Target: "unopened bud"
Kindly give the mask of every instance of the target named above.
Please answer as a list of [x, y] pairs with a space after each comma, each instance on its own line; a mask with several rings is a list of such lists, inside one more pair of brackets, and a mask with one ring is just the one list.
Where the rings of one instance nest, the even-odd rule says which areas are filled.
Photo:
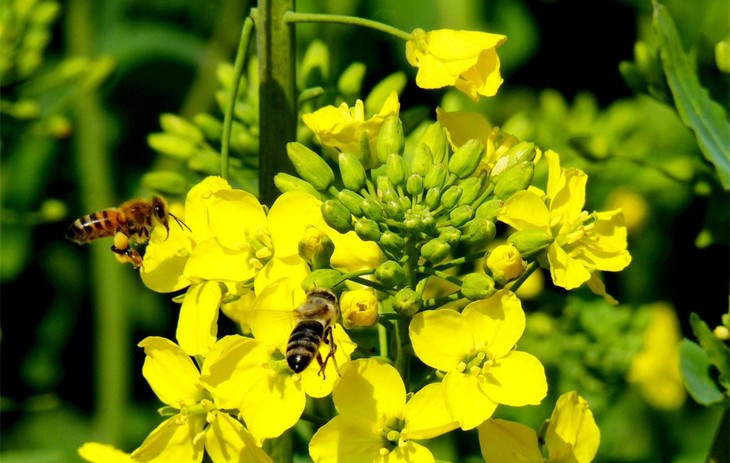
[[462, 190], [460, 186], [456, 185], [452, 185], [445, 190], [441, 196], [441, 205], [444, 209], [448, 210], [452, 209], [456, 205], [462, 194]]
[[397, 234], [391, 231], [387, 230], [382, 233], [380, 239], [380, 243], [384, 250], [396, 255], [400, 255], [404, 252], [405, 248], [405, 242], [404, 238]]
[[388, 260], [379, 265], [375, 270], [375, 276], [383, 285], [393, 288], [398, 287], [405, 279], [405, 272], [401, 265], [395, 261], [391, 260]]
[[323, 158], [313, 151], [302, 144], [297, 142], [289, 142], [287, 145], [287, 154], [293, 165], [300, 177], [311, 184], [317, 190], [322, 191], [328, 188], [334, 181], [334, 174], [331, 168]]
[[451, 248], [448, 243], [439, 238], [434, 238], [424, 244], [421, 248], [420, 252], [422, 257], [434, 264], [439, 263], [449, 255]]
[[436, 187], [439, 188], [443, 188], [447, 173], [446, 169], [443, 164], [435, 164], [426, 174], [424, 178], [424, 188], [428, 189]]
[[391, 153], [386, 160], [386, 174], [393, 185], [398, 186], [404, 184], [406, 179], [407, 171], [406, 163], [399, 154]]
[[404, 135], [401, 121], [397, 114], [390, 114], [383, 122], [380, 128], [377, 139], [377, 144], [378, 158], [381, 162], [385, 162], [390, 154], [402, 154], [404, 146]]
[[406, 182], [406, 190], [410, 195], [415, 196], [420, 195], [423, 191], [424, 188], [423, 183], [423, 177], [418, 174], [411, 174]]
[[415, 151], [410, 168], [411, 172], [421, 175], [423, 178], [428, 173], [433, 164], [433, 156], [429, 147], [429, 146], [424, 143], [419, 143]]
[[311, 264], [314, 269], [328, 268], [330, 265], [330, 259], [335, 249], [335, 245], [327, 234], [316, 227], [310, 225], [305, 229], [303, 238], [298, 244], [298, 250], [299, 256], [307, 262]]
[[495, 164], [490, 173], [490, 180], [494, 183], [496, 183], [500, 175], [505, 172], [511, 167], [521, 162], [528, 161], [532, 161], [536, 154], [534, 142], [521, 142], [513, 146], [496, 161]]
[[444, 162], [447, 158], [449, 147], [448, 141], [444, 130], [439, 122], [435, 122], [428, 127], [422, 136], [419, 144], [422, 143], [426, 144], [429, 148], [433, 157], [433, 163], [438, 164]]
[[490, 276], [483, 273], [471, 273], [464, 276], [461, 289], [463, 296], [470, 300], [479, 300], [488, 298], [496, 292], [495, 285], [495, 281]]
[[384, 206], [386, 211], [389, 217], [398, 221], [402, 221], [405, 217], [405, 211], [398, 200], [388, 200]]
[[195, 144], [202, 142], [204, 138], [201, 130], [192, 123], [177, 115], [169, 113], [165, 113], [160, 116], [160, 125], [166, 133], [176, 135], [189, 141]]
[[526, 265], [520, 253], [514, 245], [499, 245], [487, 254], [485, 265], [491, 275], [499, 286], [503, 286], [508, 282], [517, 278], [524, 272]]
[[354, 153], [344, 152], [338, 154], [338, 163], [343, 185], [348, 189], [355, 192], [360, 191], [366, 185], [366, 172], [362, 163]]
[[496, 226], [493, 221], [485, 218], [476, 217], [465, 225], [465, 232], [462, 236], [462, 241], [474, 246], [479, 247], [486, 245], [494, 239], [496, 235]]
[[364, 198], [358, 194], [348, 189], [344, 189], [339, 192], [337, 196], [339, 200], [353, 215], [358, 216], [362, 215], [361, 205], [364, 200]]
[[465, 205], [471, 205], [477, 197], [481, 191], [482, 187], [482, 179], [479, 177], [470, 177], [459, 184], [462, 190], [462, 194], [457, 203], [458, 206]]
[[460, 206], [454, 209], [450, 212], [449, 216], [451, 223], [454, 227], [460, 227], [466, 223], [474, 217], [474, 210], [468, 205], [463, 205], [465, 206]]
[[301, 191], [309, 194], [319, 199], [321, 198], [320, 193], [309, 183], [295, 176], [282, 172], [280, 172], [274, 176], [274, 183], [278, 190], [283, 193], [290, 191]]
[[528, 258], [545, 250], [555, 239], [545, 231], [539, 230], [521, 230], [514, 233], [508, 237], [507, 242], [515, 246], [515, 248], [519, 251], [523, 258]]
[[408, 317], [413, 317], [420, 310], [422, 301], [420, 297], [416, 291], [410, 288], [403, 288], [396, 293], [393, 303], [393, 309], [399, 314]]
[[504, 204], [504, 201], [498, 199], [494, 199], [485, 202], [480, 205], [477, 209], [475, 216], [479, 218], [494, 220], [501, 211]]
[[425, 202], [427, 206], [432, 210], [436, 209], [439, 205], [441, 201], [441, 191], [439, 187], [434, 187], [427, 190]]
[[352, 216], [349, 210], [338, 200], [327, 200], [321, 204], [321, 211], [326, 224], [342, 234], [346, 233], [352, 229]]
[[370, 219], [362, 217], [355, 221], [354, 230], [360, 239], [367, 241], [373, 241], [377, 242], [381, 236], [381, 232], [379, 228], [378, 223]]
[[205, 138], [209, 140], [220, 140], [222, 135], [222, 123], [213, 116], [207, 113], [198, 113], [193, 117], [193, 121], [198, 128], [203, 132]]
[[494, 189], [495, 196], [500, 199], [505, 200], [518, 191], [525, 190], [529, 185], [532, 180], [534, 171], [534, 164], [530, 161], [523, 161], [511, 167], [499, 177]]
[[361, 204], [361, 208], [363, 213], [366, 217], [379, 223], [383, 221], [385, 216], [385, 212], [381, 204], [377, 201], [373, 199], [369, 198], [365, 198]]
[[301, 287], [305, 292], [308, 292], [318, 288], [332, 288], [342, 282], [342, 275], [338, 270], [330, 269], [317, 269], [312, 272], [302, 280]]
[[347, 330], [358, 327], [367, 327], [375, 325], [378, 321], [379, 315], [378, 307], [379, 303], [373, 289], [357, 289], [359, 290], [348, 291], [343, 293], [340, 300], [340, 306], [342, 314], [343, 325]]
[[455, 246], [459, 241], [461, 237], [461, 231], [456, 228], [452, 226], [447, 226], [442, 228], [441, 227], [438, 238], [446, 242], [451, 246]]
[[462, 179], [466, 178], [473, 174], [480, 162], [484, 153], [484, 145], [482, 141], [478, 139], [470, 139], [456, 149], [450, 158], [448, 164], [449, 172]]
[[152, 133], [147, 136], [147, 143], [152, 149], [173, 159], [183, 161], [189, 159], [197, 150], [195, 144], [179, 136], [166, 133]]

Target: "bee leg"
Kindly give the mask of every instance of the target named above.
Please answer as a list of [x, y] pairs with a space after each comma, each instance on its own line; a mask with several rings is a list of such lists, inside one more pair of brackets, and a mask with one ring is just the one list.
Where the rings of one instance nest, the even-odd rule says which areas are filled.
[[117, 260], [121, 263], [131, 263], [135, 269], [143, 266], [143, 262], [142, 258], [138, 252], [134, 249], [130, 247], [125, 249], [119, 249], [112, 245], [111, 250], [116, 254]]
[[326, 329], [323, 338], [324, 343], [330, 347], [329, 352], [323, 361], [321, 360], [321, 356], [318, 354], [317, 358], [320, 365], [320, 372], [325, 380], [324, 370], [330, 358], [331, 358], [336, 371], [339, 377], [341, 375], [337, 363], [336, 359], [334, 355], [336, 351], [336, 345], [334, 341], [333, 331], [331, 326]]

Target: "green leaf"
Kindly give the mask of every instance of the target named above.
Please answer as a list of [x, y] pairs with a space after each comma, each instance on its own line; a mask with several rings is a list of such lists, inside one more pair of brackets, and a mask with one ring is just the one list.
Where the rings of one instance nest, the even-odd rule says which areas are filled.
[[680, 343], [680, 369], [683, 379], [688, 391], [695, 401], [706, 406], [719, 403], [723, 400], [723, 394], [720, 390], [716, 382], [710, 373], [711, 364], [705, 351], [697, 344], [687, 339], [683, 339]]
[[730, 390], [730, 349], [719, 339], [715, 336], [704, 321], [695, 313], [691, 313], [690, 318], [690, 323], [695, 336], [704, 350], [710, 363], [718, 369], [720, 382], [726, 390]]
[[711, 99], [707, 91], [701, 86], [697, 76], [683, 48], [675, 25], [666, 7], [654, 1], [654, 13], [653, 22], [660, 44], [660, 54], [669, 87], [673, 95], [676, 108], [683, 122], [695, 133], [699, 145], [706, 159], [714, 165], [724, 189], [730, 189], [730, 124], [722, 107]]

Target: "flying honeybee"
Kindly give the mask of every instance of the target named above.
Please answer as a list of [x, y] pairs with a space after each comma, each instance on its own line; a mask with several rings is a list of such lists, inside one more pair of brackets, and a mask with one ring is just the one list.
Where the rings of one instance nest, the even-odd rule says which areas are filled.
[[170, 212], [164, 198], [154, 195], [151, 200], [139, 199], [132, 199], [115, 208], [109, 208], [89, 214], [78, 219], [71, 224], [66, 233], [66, 238], [78, 244], [85, 244], [96, 239], [114, 236], [114, 243], [110, 249], [120, 257], [122, 261], [131, 262], [136, 269], [142, 265], [142, 258], [136, 249], [132, 245], [146, 243], [149, 239], [153, 226], [157, 224], [164, 226], [169, 237], [169, 218], [172, 217], [182, 229], [183, 226], [190, 230], [184, 223]]
[[[299, 373], [308, 367], [315, 357], [320, 367], [319, 373], [325, 380], [325, 367], [331, 357], [338, 375], [339, 371], [334, 355], [336, 351], [336, 346], [333, 335], [333, 328], [340, 311], [336, 295], [327, 289], [320, 288], [310, 291], [307, 295], [306, 301], [296, 309], [298, 322], [292, 331], [287, 344], [286, 359], [289, 366], [294, 372]], [[323, 342], [329, 346], [329, 352], [323, 361], [319, 349]]]

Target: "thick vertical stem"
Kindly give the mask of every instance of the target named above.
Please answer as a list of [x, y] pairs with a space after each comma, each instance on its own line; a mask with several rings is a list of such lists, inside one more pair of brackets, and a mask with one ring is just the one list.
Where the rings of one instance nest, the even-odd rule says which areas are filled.
[[259, 189], [262, 202], [271, 206], [277, 195], [273, 180], [274, 175], [279, 172], [293, 173], [293, 168], [286, 154], [286, 143], [295, 140], [298, 114], [296, 104], [295, 34], [294, 25], [284, 22], [284, 13], [295, 10], [295, 0], [261, 0], [254, 16], [256, 24], [257, 44], [257, 53], [259, 61], [260, 95], [259, 121], [260, 125], [260, 184]]

